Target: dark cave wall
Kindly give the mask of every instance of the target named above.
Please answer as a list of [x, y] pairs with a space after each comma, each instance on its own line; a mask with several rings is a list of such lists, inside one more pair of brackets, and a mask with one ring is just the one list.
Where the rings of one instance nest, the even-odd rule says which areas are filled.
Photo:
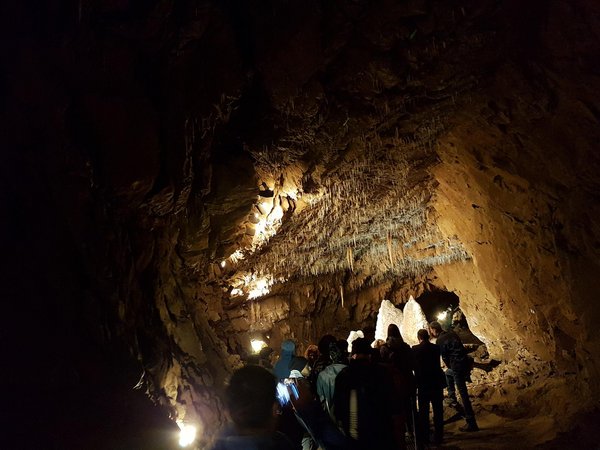
[[[213, 63], [214, 74], [203, 65], [185, 63], [185, 51], [171, 64], [177, 19], [158, 2], [150, 9], [126, 2], [110, 4], [65, 2], [48, 5], [23, 2], [3, 6], [2, 123], [5, 138], [2, 154], [2, 196], [4, 256], [4, 293], [8, 308], [3, 317], [3, 346], [9, 366], [7, 380], [12, 427], [11, 434], [24, 445], [53, 445], [63, 448], [106, 448], [116, 445], [149, 448], [170, 446], [175, 427], [166, 417], [175, 413], [165, 395], [192, 404], [188, 388], [179, 387], [188, 372], [180, 368], [192, 357], [198, 369], [187, 379], [207, 406], [207, 423], [222, 421], [213, 392], [202, 389], [212, 385], [212, 369], [224, 371], [228, 363], [203, 316], [197, 316], [181, 285], [176, 246], [193, 183], [211, 185], [208, 174], [192, 171], [195, 161], [201, 169], [210, 155], [195, 142], [187, 116], [191, 107], [210, 111], [233, 82], [219, 73], [239, 73], [237, 53], [226, 55], [232, 32], [214, 33], [216, 42], [206, 42], [207, 48], [218, 48], [223, 61], [231, 61], [232, 70]], [[146, 387], [165, 408], [156, 409], [145, 395]], [[196, 91], [183, 91], [193, 74], [205, 76], [194, 79]], [[131, 391], [143, 374], [145, 383], [139, 391]], [[28, 432], [31, 426], [38, 427], [37, 434]]]

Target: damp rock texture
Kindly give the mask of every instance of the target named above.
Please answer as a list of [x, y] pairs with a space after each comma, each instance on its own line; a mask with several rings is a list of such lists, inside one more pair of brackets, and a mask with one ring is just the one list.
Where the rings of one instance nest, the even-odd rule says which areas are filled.
[[[147, 440], [129, 447], [163, 448], [137, 417], [156, 417], [156, 430], [179, 420], [200, 424], [200, 443], [208, 442], [225, 419], [219, 396], [231, 371], [248, 356], [250, 340], [259, 335], [276, 349], [285, 338], [297, 339], [299, 352], [328, 332], [340, 338], [375, 322], [382, 299], [402, 308], [409, 297], [437, 291], [455, 292], [471, 328], [499, 365], [478, 377], [481, 404], [507, 418], [542, 416], [552, 432], [563, 431], [600, 400], [597, 276], [600, 271], [600, 152], [599, 6], [594, 0], [507, 1], [287, 1], [283, 2], [180, 0], [74, 2], [61, 0], [35, 5], [23, 1], [2, 7], [2, 78], [0, 188], [4, 266], [2, 336], [8, 369], [6, 387], [16, 424], [13, 430], [26, 447], [109, 448], [143, 430]], [[41, 405], [35, 417], [39, 433], [29, 433], [32, 404]]]

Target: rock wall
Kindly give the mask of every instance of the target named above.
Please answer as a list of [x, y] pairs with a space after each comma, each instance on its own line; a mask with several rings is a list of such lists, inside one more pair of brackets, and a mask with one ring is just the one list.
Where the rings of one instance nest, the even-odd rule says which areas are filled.
[[[593, 405], [598, 397], [597, 379], [600, 368], [594, 355], [599, 351], [600, 342], [594, 330], [600, 315], [591, 284], [598, 270], [599, 231], [597, 226], [599, 185], [592, 173], [598, 170], [600, 160], [596, 151], [599, 136], [598, 117], [594, 107], [600, 100], [598, 78], [589, 78], [593, 57], [584, 48], [591, 43], [592, 35], [575, 30], [569, 25], [582, 10], [597, 18], [591, 9], [579, 10], [564, 1], [552, 5], [547, 25], [538, 37], [541, 43], [539, 59], [520, 65], [509, 63], [498, 69], [490, 87], [474, 95], [469, 103], [454, 119], [454, 124], [440, 140], [438, 146], [439, 164], [433, 171], [439, 183], [436, 200], [440, 226], [448, 233], [457, 235], [472, 257], [472, 261], [436, 268], [435, 272], [446, 287], [458, 294], [472, 330], [487, 344], [492, 354], [507, 361], [514, 361], [523, 348], [549, 363], [568, 402], [564, 409], [571, 412], [583, 405]], [[582, 48], [578, 52], [574, 47], [576, 39], [582, 39]], [[543, 395], [532, 400], [546, 404]]]

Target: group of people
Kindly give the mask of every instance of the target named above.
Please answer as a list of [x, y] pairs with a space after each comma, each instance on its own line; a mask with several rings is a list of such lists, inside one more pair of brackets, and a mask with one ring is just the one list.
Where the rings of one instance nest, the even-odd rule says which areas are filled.
[[[296, 354], [296, 344], [289, 339], [282, 343], [280, 356], [272, 368], [268, 358], [261, 358], [235, 372], [226, 390], [225, 400], [232, 422], [217, 439], [214, 450], [264, 449], [277, 450], [405, 449], [407, 433], [415, 435], [418, 448], [441, 444], [444, 436], [443, 389], [447, 388], [449, 404], [458, 405], [456, 394], [458, 389], [466, 423], [461, 431], [477, 431], [478, 427], [466, 387], [473, 361], [456, 333], [444, 330], [438, 322], [431, 322], [428, 329], [420, 329], [417, 334], [419, 344], [412, 347], [405, 343], [396, 324], [389, 325], [386, 341], [375, 341], [372, 327], [362, 330], [365, 337], [354, 340], [348, 355], [348, 343], [331, 335], [324, 335], [317, 345], [308, 346], [303, 357]], [[433, 433], [430, 433], [430, 407], [433, 411]], [[447, 368], [444, 373], [440, 361], [440, 356]], [[430, 342], [430, 336], [436, 339], [436, 344]]]

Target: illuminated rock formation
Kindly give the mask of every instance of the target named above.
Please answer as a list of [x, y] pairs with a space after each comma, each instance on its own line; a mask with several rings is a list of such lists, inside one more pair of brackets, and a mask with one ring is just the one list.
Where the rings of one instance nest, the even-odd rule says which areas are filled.
[[427, 328], [428, 322], [421, 307], [411, 295], [408, 301], [405, 305], [403, 312], [403, 318], [400, 329], [404, 341], [412, 346], [418, 344], [417, 333], [420, 329]]
[[397, 308], [388, 300], [383, 300], [378, 312], [376, 326], [375, 338], [378, 339], [386, 340], [388, 327], [391, 323], [397, 325], [399, 329], [402, 327], [403, 319], [403, 311]]

